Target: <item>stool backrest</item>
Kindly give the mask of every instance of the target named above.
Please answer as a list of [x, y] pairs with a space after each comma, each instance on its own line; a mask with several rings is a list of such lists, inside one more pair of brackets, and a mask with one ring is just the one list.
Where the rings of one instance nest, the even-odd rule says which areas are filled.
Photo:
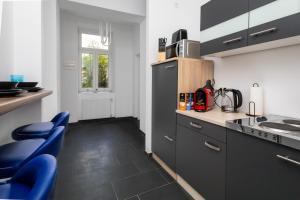
[[69, 121], [70, 113], [68, 112], [62, 112], [58, 114], [50, 121], [53, 122], [54, 126], [53, 128], [55, 128], [59, 126], [62, 126], [67, 127]]
[[40, 147], [26, 160], [28, 160], [32, 159], [32, 158], [42, 154], [49, 154], [56, 157], [60, 151], [61, 148], [63, 144], [64, 135], [65, 127], [61, 126], [58, 127], [52, 130], [51, 131], [50, 135]]
[[31, 188], [25, 199], [30, 200], [47, 200], [53, 188], [55, 180], [57, 168], [57, 164], [56, 160], [53, 156], [44, 154], [36, 157], [23, 166], [18, 171], [7, 183], [15, 183], [24, 184]]

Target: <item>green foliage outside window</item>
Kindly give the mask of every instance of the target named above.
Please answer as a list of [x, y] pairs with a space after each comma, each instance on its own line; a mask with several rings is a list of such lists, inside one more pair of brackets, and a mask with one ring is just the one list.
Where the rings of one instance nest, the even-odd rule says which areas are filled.
[[[81, 82], [81, 87], [84, 88], [93, 88], [93, 54], [82, 53], [82, 57]], [[101, 88], [108, 88], [109, 86], [109, 59], [108, 55], [103, 54], [105, 55], [99, 55], [98, 58], [98, 87]]]
[[81, 70], [82, 76], [82, 81], [81, 79], [82, 88], [92, 88], [93, 86], [93, 56], [90, 54], [82, 54], [82, 72]]
[[108, 69], [109, 64], [109, 60], [108, 55], [99, 55], [98, 58], [98, 87], [101, 88], [108, 88], [109, 84], [109, 67]]

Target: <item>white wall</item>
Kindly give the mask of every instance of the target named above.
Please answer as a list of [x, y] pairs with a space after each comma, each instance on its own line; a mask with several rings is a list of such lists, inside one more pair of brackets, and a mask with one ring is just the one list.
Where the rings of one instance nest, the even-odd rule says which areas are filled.
[[[56, 62], [54, 57], [47, 57], [57, 53], [56, 49], [48, 45], [51, 42], [42, 44], [42, 37], [46, 36], [44, 40], [51, 39], [52, 35], [52, 30], [48, 22], [54, 20], [50, 14], [51, 12], [55, 13], [56, 9], [47, 4], [47, 9], [45, 14], [42, 8], [42, 1], [5, 1], [3, 5], [3, 21], [0, 39], [0, 80], [9, 80], [9, 75], [13, 73], [18, 74], [23, 74], [25, 77], [25, 81], [37, 81], [45, 87], [50, 87], [47, 89], [54, 89], [49, 85], [54, 85], [58, 82], [55, 73], [51, 70], [56, 67], [51, 65]], [[42, 105], [41, 100], [33, 103], [1, 116], [0, 117], [0, 144], [1, 144], [11, 141], [11, 131], [19, 126], [29, 123], [41, 121], [42, 119]], [[43, 110], [43, 116], [49, 116], [44, 118], [44, 120], [50, 118], [49, 114], [53, 117], [57, 101], [49, 101], [47, 100], [42, 104], [47, 106]], [[42, 54], [43, 48], [41, 47], [47, 48], [47, 56], [43, 58]], [[47, 35], [43, 35], [42, 29], [45, 28]], [[42, 77], [42, 70], [47, 75]], [[57, 2], [51, 0], [52, 6]], [[42, 20], [49, 19], [44, 21], [47, 24], [42, 24]]]
[[244, 103], [242, 111], [248, 111], [249, 93], [249, 87], [256, 82], [260, 84], [264, 89], [264, 94], [265, 98], [264, 105], [266, 114], [275, 114], [295, 117], [300, 119], [300, 105], [299, 107], [300, 97], [299, 89], [300, 81], [299, 77], [300, 71], [300, 59], [299, 55], [300, 49], [300, 45], [292, 46], [247, 54], [229, 57], [221, 59], [215, 59], [215, 71], [216, 87], [230, 87], [239, 89], [243, 93]]
[[[79, 94], [79, 72], [80, 68], [79, 63], [79, 53], [78, 36], [79, 38], [78, 29], [90, 29], [98, 31], [98, 21], [97, 21], [76, 16], [68, 12], [64, 11], [61, 14], [61, 51], [62, 59], [61, 80], [62, 84], [61, 91], [62, 96], [61, 105], [63, 110], [69, 110], [71, 113], [71, 122], [75, 122], [81, 119], [81, 102]], [[133, 37], [134, 35], [134, 26], [125, 24], [112, 24], [113, 38], [112, 49], [111, 53], [113, 80], [113, 88], [112, 95], [103, 94], [99, 93], [97, 99], [103, 95], [106, 97], [111, 96], [114, 100], [113, 116], [120, 117], [133, 116], [134, 108], [133, 104], [134, 92], [134, 80], [133, 76], [134, 72], [134, 47], [138, 39]], [[74, 64], [74, 67], [66, 67], [65, 64], [70, 64], [70, 63]]]
[[41, 39], [42, 35], [41, 31], [41, 1], [13, 1], [13, 16], [14, 20], [13, 24], [14, 50], [14, 73], [24, 75], [26, 81], [36, 81], [41, 83], [42, 65], [42, 50]]
[[140, 96], [139, 101], [140, 99], [140, 110], [139, 108], [140, 116], [140, 130], [146, 133], [146, 51], [146, 28], [147, 30], [146, 23], [146, 19], [141, 22], [140, 27], [140, 72], [140, 93], [139, 91]]
[[37, 101], [32, 103], [13, 111], [6, 114], [0, 116], [0, 146], [7, 143], [12, 142], [11, 134], [14, 129], [23, 125], [35, 122], [40, 122], [41, 120], [41, 101]]
[[0, 76], [0, 80], [9, 80], [9, 75], [13, 73], [14, 62], [13, 49], [14, 43], [13, 34], [13, 4], [10, 2], [5, 2], [3, 3], [2, 22], [2, 26], [0, 36], [0, 72], [1, 70]]
[[2, 12], [3, 6], [3, 2], [4, 1], [0, 0], [0, 34], [1, 36], [1, 32], [2, 20]]
[[[3, 24], [0, 39], [0, 71], [1, 69], [0, 78], [2, 80], [9, 80], [9, 75], [13, 73], [21, 74], [25, 74], [25, 80], [41, 81], [41, 59], [42, 61], [41, 52], [41, 2], [37, 2], [5, 1], [3, 5]], [[36, 102], [1, 116], [0, 117], [0, 145], [11, 141], [11, 131], [19, 126], [37, 121], [41, 121], [41, 102]]]
[[138, 43], [138, 38], [134, 38], [134, 29], [132, 25], [121, 25], [113, 24], [113, 35], [112, 58], [114, 70], [114, 82], [115, 104], [115, 116], [120, 117], [133, 116], [133, 112], [134, 106], [133, 107], [134, 97], [134, 62], [135, 53], [134, 50], [134, 43]]
[[131, 14], [145, 16], [145, 0], [68, 0], [70, 1], [99, 7], [117, 11], [123, 12]]
[[133, 51], [134, 55], [133, 62], [134, 67], [133, 72], [133, 103], [132, 101], [133, 107], [133, 116], [136, 118], [140, 119], [140, 75], [140, 51], [140, 24], [139, 26], [138, 24], [134, 26], [133, 31], [133, 37], [135, 38], [135, 42], [133, 42]]
[[44, 99], [42, 105], [42, 119], [45, 121], [51, 120], [60, 110], [60, 67], [59, 69], [60, 63], [60, 34], [59, 30], [60, 26], [59, 9], [58, 5], [57, 0], [43, 0], [42, 3], [42, 67], [42, 85], [49, 90], [53, 91], [52, 95]]
[[[171, 40], [172, 33], [182, 28], [188, 30], [188, 38], [194, 40], [200, 40], [200, 0], [188, 0], [190, 1], [182, 0], [147, 0], [147, 20], [146, 24], [147, 28], [146, 35], [147, 33], [146, 42], [146, 84], [144, 88], [146, 88], [146, 113], [144, 117], [140, 121], [145, 121], [146, 139], [146, 151], [151, 153], [151, 95], [151, 90], [152, 88], [151, 83], [152, 75], [151, 68], [151, 64], [157, 60], [158, 44], [158, 38], [163, 37], [168, 37], [168, 44], [170, 44]], [[142, 124], [145, 122], [141, 122]]]

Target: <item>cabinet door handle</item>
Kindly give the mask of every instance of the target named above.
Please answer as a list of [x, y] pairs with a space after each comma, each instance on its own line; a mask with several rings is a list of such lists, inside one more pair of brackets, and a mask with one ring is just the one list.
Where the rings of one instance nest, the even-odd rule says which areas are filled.
[[241, 37], [239, 37], [232, 39], [224, 41], [223, 40], [223, 44], [228, 44], [240, 41], [244, 38], [240, 36]]
[[192, 122], [190, 122], [190, 125], [195, 128], [200, 129], [204, 128], [200, 125], [196, 123]]
[[164, 69], [169, 69], [174, 68], [177, 66], [175, 65], [169, 65], [164, 67], [166, 68]]
[[265, 34], [274, 32], [278, 29], [276, 27], [272, 27], [274, 28], [271, 28], [264, 30], [258, 32], [252, 33], [248, 36], [252, 37], [259, 36]]
[[287, 156], [276, 155], [276, 157], [282, 160], [286, 161], [290, 163], [296, 164], [296, 165], [300, 166], [300, 162], [296, 161], [291, 159]]
[[164, 136], [164, 138], [171, 142], [174, 142], [174, 140], [168, 136]]
[[219, 152], [220, 150], [221, 152], [221, 148], [217, 146], [215, 146], [206, 141], [205, 142], [205, 146], [206, 146], [211, 149]]

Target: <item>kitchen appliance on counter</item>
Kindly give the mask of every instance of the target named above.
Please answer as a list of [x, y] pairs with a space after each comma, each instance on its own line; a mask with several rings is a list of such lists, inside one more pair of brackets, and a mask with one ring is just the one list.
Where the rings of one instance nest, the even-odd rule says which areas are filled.
[[300, 119], [296, 119], [288, 117], [273, 115], [266, 115], [268, 116], [256, 117], [250, 117], [242, 119], [238, 119], [226, 122], [226, 127], [233, 130], [262, 139], [270, 141], [276, 143], [280, 144], [300, 150]]
[[210, 110], [214, 108], [214, 88], [213, 88], [211, 80], [208, 80], [206, 84], [203, 88], [199, 88], [195, 93], [194, 101], [194, 110], [197, 112], [205, 112]]
[[161, 62], [166, 60], [166, 48], [167, 38], [159, 38], [159, 42], [158, 51], [159, 49], [158, 54], [158, 62]]
[[174, 43], [166, 47], [166, 59], [168, 59], [176, 57], [189, 58], [193, 58], [197, 59], [200, 58], [200, 42], [198, 41], [196, 41], [184, 39], [176, 43]]
[[[216, 101], [218, 101], [217, 105], [221, 108], [222, 112], [230, 112], [228, 113], [238, 112], [238, 109], [242, 106], [243, 100], [242, 93], [238, 90], [234, 89], [220, 88], [217, 92]], [[221, 98], [220, 100], [218, 99]]]
[[172, 44], [173, 44], [185, 39], [188, 39], [188, 34], [186, 29], [179, 29], [179, 30], [173, 33], [172, 36]]

